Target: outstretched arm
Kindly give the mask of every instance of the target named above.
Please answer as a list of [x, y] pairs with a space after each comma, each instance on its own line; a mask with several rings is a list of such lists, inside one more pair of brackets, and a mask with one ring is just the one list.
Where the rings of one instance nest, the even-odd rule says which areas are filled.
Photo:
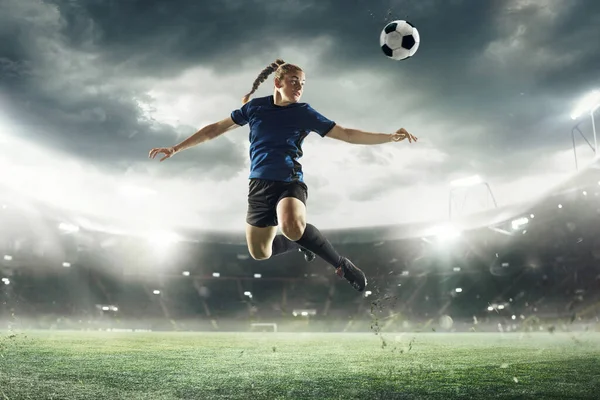
[[230, 130], [237, 128], [238, 126], [232, 119], [230, 116], [220, 121], [206, 126], [202, 128], [194, 134], [175, 146], [173, 146], [175, 153], [197, 145], [217, 137]]
[[150, 150], [149, 158], [154, 159], [156, 155], [161, 153], [166, 155], [160, 160], [161, 162], [177, 153], [181, 151], [217, 137], [228, 131], [239, 127], [230, 116], [220, 121], [206, 126], [205, 126], [182, 142], [172, 147], [156, 148]]
[[410, 142], [417, 141], [417, 138], [413, 135], [409, 133], [403, 128], [392, 134], [368, 132], [356, 129], [345, 128], [336, 124], [326, 136], [332, 138], [353, 144], [372, 145], [381, 144], [391, 142], [397, 142], [406, 139]]

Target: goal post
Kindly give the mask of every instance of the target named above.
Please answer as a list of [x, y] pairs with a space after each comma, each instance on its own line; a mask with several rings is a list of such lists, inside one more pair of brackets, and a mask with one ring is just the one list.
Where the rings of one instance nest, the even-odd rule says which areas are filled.
[[275, 323], [251, 323], [250, 330], [251, 331], [255, 331], [258, 329], [267, 327], [271, 329], [275, 334], [277, 331], [277, 324]]

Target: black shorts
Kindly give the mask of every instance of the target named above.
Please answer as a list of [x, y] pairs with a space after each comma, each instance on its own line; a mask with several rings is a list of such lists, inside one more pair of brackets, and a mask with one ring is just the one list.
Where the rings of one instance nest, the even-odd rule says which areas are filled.
[[291, 197], [299, 199], [306, 205], [308, 197], [308, 188], [303, 182], [297, 181], [288, 182], [264, 180], [260, 179], [250, 179], [249, 185], [248, 206], [246, 222], [252, 226], [259, 227], [277, 226], [278, 222], [276, 210], [277, 205], [280, 200], [286, 197]]

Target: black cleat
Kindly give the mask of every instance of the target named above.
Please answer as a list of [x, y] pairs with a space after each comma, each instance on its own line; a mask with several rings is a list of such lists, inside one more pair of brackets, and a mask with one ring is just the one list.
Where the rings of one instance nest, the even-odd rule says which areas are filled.
[[314, 253], [311, 251], [300, 246], [299, 251], [304, 254], [304, 257], [307, 262], [309, 262], [313, 261], [316, 257], [315, 253]]
[[365, 274], [348, 259], [342, 256], [342, 262], [340, 266], [336, 269], [336, 274], [341, 277], [345, 278], [357, 291], [362, 292], [367, 285], [367, 280]]

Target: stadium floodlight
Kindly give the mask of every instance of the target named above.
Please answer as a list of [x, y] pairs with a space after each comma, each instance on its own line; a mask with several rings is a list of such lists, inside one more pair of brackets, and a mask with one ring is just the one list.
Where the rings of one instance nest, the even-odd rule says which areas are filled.
[[220, 277], [220, 273], [217, 272], [213, 272], [212, 276], [215, 277]]
[[190, 276], [190, 272], [188, 271], [183, 271], [182, 274], [184, 276]]
[[7, 278], [2, 278], [2, 281], [5, 285], [9, 285], [10, 284], [10, 280]]
[[439, 242], [445, 242], [450, 241], [457, 238], [461, 235], [461, 231], [452, 224], [443, 224], [445, 225], [440, 225], [433, 228], [429, 231], [429, 235], [435, 236]]
[[527, 217], [523, 217], [514, 220], [511, 222], [511, 226], [513, 230], [517, 230], [521, 228], [529, 223], [529, 219]]
[[254, 273], [254, 278], [260, 278], [263, 276], [260, 274], [256, 273], [255, 275]]
[[454, 290], [458, 293], [461, 293], [462, 292], [462, 288], [457, 288]]
[[251, 292], [249, 291], [245, 291], [244, 294], [246, 296], [251, 296]]
[[594, 138], [594, 151], [597, 158], [598, 151], [595, 124], [594, 117], [594, 113], [600, 106], [600, 90], [594, 90], [580, 100], [576, 107], [571, 114], [571, 119], [576, 120], [580, 116], [585, 113], [589, 113], [591, 118], [593, 134]]
[[575, 108], [571, 114], [571, 118], [574, 120], [584, 113], [589, 112], [594, 112], [600, 105], [600, 90], [594, 90], [582, 98]]
[[10, 255], [4, 255], [4, 260], [9, 261], [10, 261], [14, 258]]
[[147, 234], [148, 241], [155, 245], [169, 245], [177, 242], [181, 240], [180, 236], [173, 232], [167, 231], [154, 231]]
[[68, 268], [72, 266], [71, 265], [69, 262], [63, 262], [62, 265], [64, 268]]
[[145, 238], [151, 247], [153, 252], [154, 252], [162, 257], [166, 257], [171, 251], [173, 246], [182, 240], [184, 240], [179, 235], [170, 231], [166, 231], [158, 230], [149, 232], [145, 236]]
[[153, 294], [158, 295], [160, 294], [160, 290], [155, 290], [154, 289]]

